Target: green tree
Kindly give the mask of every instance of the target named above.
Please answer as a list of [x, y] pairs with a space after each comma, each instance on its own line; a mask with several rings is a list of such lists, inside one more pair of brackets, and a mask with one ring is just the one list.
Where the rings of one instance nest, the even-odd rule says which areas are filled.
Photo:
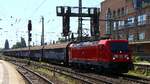
[[5, 45], [4, 49], [9, 49], [9, 43], [7, 38], [5, 41]]
[[25, 39], [21, 37], [21, 42], [18, 42], [14, 45], [13, 45], [12, 49], [21, 48], [27, 47], [26, 44]]
[[22, 36], [21, 39], [21, 48], [22, 48], [26, 47], [26, 43], [24, 38]]
[[12, 49], [21, 48], [22, 46], [21, 42], [18, 42], [14, 45], [13, 45]]
[[66, 42], [65, 38], [58, 38], [58, 41], [56, 42]]

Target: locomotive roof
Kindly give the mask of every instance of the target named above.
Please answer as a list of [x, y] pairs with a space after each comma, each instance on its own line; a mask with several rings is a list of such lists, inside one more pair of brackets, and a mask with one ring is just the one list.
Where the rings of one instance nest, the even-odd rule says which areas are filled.
[[105, 40], [100, 40], [99, 43], [102, 44], [106, 44], [108, 42], [128, 42], [128, 40], [117, 40], [107, 39]]
[[98, 43], [98, 41], [89, 42], [91, 41], [87, 42], [83, 42], [71, 44], [70, 47], [83, 47], [92, 46], [96, 46]]

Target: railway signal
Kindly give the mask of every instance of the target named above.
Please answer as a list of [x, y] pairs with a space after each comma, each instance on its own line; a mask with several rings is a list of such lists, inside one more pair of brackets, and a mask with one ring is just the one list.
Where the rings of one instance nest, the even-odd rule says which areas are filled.
[[[99, 16], [98, 16], [100, 8], [99, 10], [99, 8], [89, 7], [82, 7], [82, 0], [78, 1], [80, 2], [79, 7], [62, 6], [57, 6], [56, 9], [57, 16], [62, 16], [63, 18], [63, 36], [69, 36], [69, 33], [68, 35], [70, 28], [69, 29], [70, 25], [70, 17], [77, 17], [79, 18], [78, 21], [79, 19], [78, 23], [79, 21], [78, 26], [78, 36], [80, 41], [82, 41], [82, 21], [84, 17], [90, 17], [91, 19], [91, 23], [94, 23], [92, 24], [91, 25], [91, 29], [93, 30], [92, 32], [92, 36], [96, 37], [99, 36], [99, 32], [96, 31], [99, 30], [99, 24], [98, 20]], [[85, 10], [89, 12], [82, 12], [82, 10]], [[74, 10], [78, 10], [78, 12], [72, 11]]]
[[90, 27], [91, 31], [91, 36], [96, 36], [94, 37], [98, 38], [100, 33], [99, 30], [99, 17], [98, 19], [99, 15], [99, 14], [98, 10], [100, 9], [94, 8], [94, 13], [90, 20], [91, 24], [91, 29]]
[[32, 37], [31, 39], [32, 33], [31, 35], [32, 25], [31, 20], [29, 20], [28, 23], [28, 41], [29, 53], [29, 58], [28, 65], [30, 65], [30, 41], [32, 41]]
[[70, 17], [68, 17], [67, 13], [64, 17], [63, 15], [63, 36], [68, 36], [69, 35], [70, 27]]
[[28, 41], [32, 41], [32, 37], [31, 39], [32, 35], [31, 32], [32, 28], [32, 24], [30, 19], [28, 22]]

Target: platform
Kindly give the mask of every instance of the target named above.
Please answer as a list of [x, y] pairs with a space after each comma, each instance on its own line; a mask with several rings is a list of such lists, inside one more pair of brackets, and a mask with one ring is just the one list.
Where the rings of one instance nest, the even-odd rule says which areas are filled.
[[1, 60], [0, 61], [0, 84], [25, 84], [25, 82], [23, 78], [17, 71], [14, 65], [11, 64], [5, 61]]

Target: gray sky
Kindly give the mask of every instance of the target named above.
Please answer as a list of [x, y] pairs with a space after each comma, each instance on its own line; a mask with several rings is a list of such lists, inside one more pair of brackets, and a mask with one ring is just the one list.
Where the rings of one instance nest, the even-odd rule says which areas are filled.
[[[41, 32], [41, 16], [44, 16], [45, 20], [45, 42], [49, 42], [52, 40], [57, 40], [58, 37], [61, 37], [60, 33], [62, 32], [62, 18], [56, 16], [56, 6], [78, 6], [78, 0], [0, 0], [1, 4], [0, 2], [0, 28], [2, 28], [2, 30], [0, 30], [0, 47], [4, 48], [4, 44], [6, 37], [9, 41], [10, 47], [18, 41], [20, 41], [20, 38], [21, 36], [25, 38], [25, 39], [27, 43], [27, 28], [28, 20], [31, 19], [32, 21], [33, 30], [32, 31], [32, 42], [39, 45], [41, 40], [40, 38]], [[83, 4], [83, 6], [90, 7], [100, 7], [100, 2], [104, 0], [82, 0]], [[79, 19], [75, 18], [71, 18], [71, 29], [73, 32], [77, 32], [77, 20]], [[85, 24], [84, 27], [88, 27], [88, 22], [83, 23]]]

